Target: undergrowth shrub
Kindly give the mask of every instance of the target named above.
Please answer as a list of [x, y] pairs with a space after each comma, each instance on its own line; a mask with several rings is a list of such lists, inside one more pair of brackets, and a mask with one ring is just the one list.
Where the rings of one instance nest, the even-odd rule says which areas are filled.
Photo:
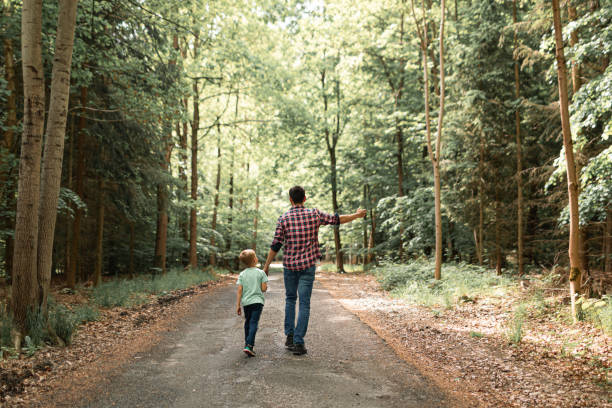
[[456, 301], [472, 302], [476, 296], [491, 295], [505, 295], [513, 279], [506, 276], [499, 276], [483, 267], [462, 263], [446, 264], [442, 266], [442, 280], [434, 280], [434, 263], [428, 260], [416, 260], [406, 264], [390, 264], [381, 266], [374, 271], [382, 287], [394, 295], [404, 298], [414, 303], [429, 306], [444, 306], [450, 309]]
[[607, 295], [600, 299], [588, 299], [580, 298], [581, 308], [584, 319], [602, 328], [607, 334], [612, 335], [612, 296]]
[[164, 275], [157, 274], [140, 276], [131, 280], [117, 280], [103, 283], [94, 289], [92, 295], [95, 303], [104, 308], [120, 306], [132, 306], [146, 302], [148, 295], [157, 295], [192, 286], [201, 283], [213, 280], [213, 275], [208, 271], [193, 269], [188, 270], [174, 269], [169, 271]]
[[524, 304], [519, 304], [515, 310], [512, 317], [508, 322], [507, 337], [510, 342], [516, 344], [520, 343], [524, 335], [524, 323], [527, 316], [526, 308]]
[[0, 303], [0, 347], [13, 347], [11, 335], [11, 331], [13, 327], [13, 322], [11, 318], [8, 313], [7, 306]]
[[[60, 339], [67, 345], [71, 344], [72, 337], [77, 328], [80, 323], [76, 313], [70, 310], [65, 306], [61, 304], [56, 304], [53, 309], [49, 310], [49, 325]], [[49, 338], [50, 342], [55, 339]]]

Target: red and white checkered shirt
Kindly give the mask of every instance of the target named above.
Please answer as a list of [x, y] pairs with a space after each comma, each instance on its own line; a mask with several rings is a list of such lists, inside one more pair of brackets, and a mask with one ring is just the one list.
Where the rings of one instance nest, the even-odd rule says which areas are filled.
[[314, 265], [321, 256], [318, 240], [318, 230], [321, 225], [340, 225], [340, 219], [338, 214], [333, 215], [325, 213], [316, 209], [312, 209], [304, 208], [303, 205], [296, 205], [284, 214], [279, 217], [271, 249], [277, 253], [284, 244], [283, 266], [288, 269], [293, 270], [304, 270]]

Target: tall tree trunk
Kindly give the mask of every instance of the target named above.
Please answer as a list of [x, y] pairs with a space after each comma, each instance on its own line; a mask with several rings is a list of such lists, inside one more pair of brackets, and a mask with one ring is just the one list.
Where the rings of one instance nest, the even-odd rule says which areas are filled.
[[213, 214], [211, 226], [212, 233], [210, 242], [211, 244], [212, 250], [210, 254], [209, 261], [210, 265], [216, 266], [216, 248], [215, 250], [216, 240], [215, 236], [217, 225], [217, 220], [219, 200], [219, 194], [221, 174], [221, 143], [220, 139], [221, 135], [219, 121], [218, 119], [217, 124], [217, 170], [215, 188], [215, 194], [214, 201]]
[[3, 47], [5, 66], [5, 77], [8, 94], [6, 98], [6, 118], [4, 125], [6, 129], [3, 134], [3, 138], [0, 147], [0, 202], [3, 202], [9, 193], [7, 185], [9, 174], [4, 172], [4, 169], [8, 169], [9, 165], [10, 156], [15, 144], [15, 127], [17, 124], [17, 88], [14, 61], [14, 52], [12, 39], [6, 38], [3, 41]]
[[53, 63], [50, 102], [46, 133], [46, 139], [42, 162], [37, 264], [38, 286], [38, 304], [42, 312], [46, 315], [47, 309], [47, 299], [51, 277], [53, 247], [57, 214], [57, 207], [60, 189], [68, 104], [69, 100], [71, 67], [76, 19], [76, 13], [78, 0], [60, 0], [59, 6], [55, 53]]
[[559, 95], [560, 101], [560, 110], [565, 154], [568, 189], [570, 217], [569, 249], [570, 271], [569, 277], [572, 314], [575, 322], [578, 316], [578, 311], [576, 303], [576, 297], [580, 292], [581, 272], [579, 254], [579, 229], [578, 184], [570, 124], [567, 78], [567, 72], [562, 33], [562, 27], [559, 6], [559, 0], [552, 0], [553, 18], [555, 37]]
[[[367, 221], [364, 216], [362, 223], [363, 233], [363, 264], [366, 265], [367, 261], [368, 234]], [[367, 199], [367, 195], [368, 185], [364, 183], [363, 188], [363, 205], [367, 212], [369, 208]]]
[[485, 198], [484, 159], [485, 148], [484, 135], [479, 131], [480, 136], [479, 157], [479, 194], [479, 208], [478, 241], [478, 254], [479, 265], [483, 265], [484, 259], [483, 261], [484, 249], [483, 243], [484, 225], [484, 196]]
[[[440, 82], [440, 97], [436, 141], [436, 154], [430, 153], [430, 157], [432, 162], [434, 177], [434, 197], [435, 219], [435, 239], [436, 245], [434, 278], [437, 280], [441, 279], [442, 249], [443, 251], [442, 234], [441, 205], [440, 171], [441, 145], [442, 131], [444, 111], [445, 93], [444, 58], [444, 35], [445, 13], [445, 0], [441, 0], [441, 7], [439, 43], [440, 60], [440, 72], [439, 76]], [[428, 141], [429, 147], [431, 151], [431, 142]]]
[[[178, 124], [177, 127], [177, 132], [180, 136], [180, 164], [179, 171], [182, 187], [183, 199], [187, 199], [189, 196], [189, 186], [187, 174], [187, 156], [188, 122], [184, 121], [182, 124], [182, 132], [178, 132]], [[188, 246], [190, 241], [189, 234], [189, 215], [186, 211], [182, 210], [181, 215], [179, 219], [180, 225], [181, 236], [185, 244]], [[189, 263], [189, 256], [188, 250], [183, 252], [182, 259], [183, 266], [187, 266]], [[183, 105], [185, 112], [188, 112], [188, 98], [183, 98]]]
[[[45, 111], [44, 74], [42, 60], [42, 0], [24, 0], [22, 7], [21, 37], [22, 45], [22, 61], [24, 88], [24, 111], [18, 186], [17, 209], [14, 239], [14, 255], [12, 279], [12, 310], [15, 322], [23, 334], [27, 329], [26, 325], [28, 314], [35, 312], [37, 288], [37, 266], [38, 224], [42, 141]], [[19, 349], [19, 338], [16, 345]]]
[[501, 211], [499, 197], [498, 185], [496, 183], [495, 190], [495, 244], [496, 266], [496, 271], [497, 275], [502, 275], [502, 260], [501, 237]]
[[[338, 213], [339, 209], [337, 198], [337, 169], [336, 156], [335, 145], [334, 148], [329, 151], [330, 154], [331, 170], [332, 203], [334, 213]], [[344, 267], [342, 250], [340, 233], [339, 229], [339, 225], [335, 225], [334, 228], [335, 255], [336, 257], [336, 269], [338, 273], [344, 273]]]
[[260, 198], [259, 186], [257, 186], [256, 191], [255, 208], [255, 212], [253, 224], [253, 235], [252, 248], [255, 252], [256, 250], [257, 238], [258, 218], [259, 214]]
[[[73, 191], [73, 163], [75, 140], [74, 142], [75, 128], [75, 114], [71, 113], [70, 133], [69, 140], [68, 162], [67, 167], [68, 173], [66, 179], [67, 179], [66, 183], [69, 189]], [[66, 274], [69, 268], [70, 264], [70, 260], [72, 241], [72, 237], [70, 225], [71, 216], [66, 216], [65, 256], [64, 273]]]
[[103, 256], [103, 242], [105, 206], [104, 204], [105, 196], [105, 183], [101, 176], [98, 183], [98, 202], [97, 225], [96, 248], [96, 260], [93, 281], [94, 286], [99, 286], [102, 282]]
[[129, 275], [131, 279], [133, 279], [135, 275], [134, 248], [135, 250], [135, 228], [134, 221], [129, 220], [129, 224], [130, 232], [129, 255]]
[[198, 183], [197, 161], [198, 143], [197, 139], [199, 123], [199, 96], [197, 80], [194, 80], [193, 87], [193, 115], [191, 137], [191, 194], [192, 206], [190, 212], [190, 234], [189, 257], [189, 264], [191, 268], [197, 268], [197, 217], [196, 206]]
[[375, 239], [376, 225], [373, 207], [370, 207], [370, 218], [371, 228], [369, 236], [368, 247], [367, 262], [365, 263], [369, 264], [373, 262], [374, 260], [374, 254], [373, 249], [375, 245]]
[[[521, 122], [518, 104], [515, 113], [515, 130], [516, 152], [516, 161], [517, 171], [516, 175], [517, 183], [517, 256], [519, 277], [524, 274], [524, 263], [523, 254], [524, 250], [523, 233], [523, 198], [522, 175], [522, 147], [520, 122]], [[518, 57], [516, 55], [518, 47], [517, 29], [515, 27], [514, 34], [514, 52], [515, 56], [514, 67], [515, 89], [515, 97], [518, 103], [520, 96], [520, 82]], [[516, 26], [518, 21], [517, 14], [517, 0], [513, 0], [513, 21]]]
[[[232, 237], [233, 209], [234, 195], [234, 178], [235, 156], [235, 136], [238, 127], [234, 126], [234, 131], [232, 136], [231, 149], [230, 179], [229, 182], [229, 197], [228, 204], [229, 208], [228, 227], [228, 237], [226, 245], [226, 251], [231, 251]], [[236, 94], [236, 98], [235, 115], [234, 120], [237, 121], [238, 114], [239, 98], [239, 93], [237, 90]]]
[[[0, 189], [0, 202], [13, 203], [15, 195], [13, 183], [8, 183], [9, 177], [9, 172], [4, 172], [4, 169], [9, 170], [9, 160], [15, 149], [15, 128], [17, 125], [17, 85], [15, 68], [14, 63], [14, 55], [13, 40], [6, 37], [3, 41], [3, 47], [5, 66], [4, 65], [6, 83], [8, 94], [6, 98], [6, 119], [4, 123], [6, 129], [4, 132], [2, 141], [0, 145], [0, 170]], [[4, 265], [5, 271], [9, 276], [12, 272], [13, 266], [13, 237], [9, 235], [5, 239], [5, 246]], [[13, 217], [8, 215], [0, 219], [0, 228], [7, 230], [14, 230], [14, 221]], [[5, 9], [5, 16], [9, 17], [12, 13], [12, 7], [10, 6]]]
[[[586, 248], [587, 234], [586, 227], [581, 227], [579, 224], [579, 235], [578, 240], [580, 269], [584, 275], [588, 272], [588, 261]], [[574, 63], [571, 70], [572, 86], [572, 95], [574, 95], [578, 92], [582, 85], [580, 64]], [[585, 160], [584, 156], [580, 150], [576, 152], [576, 173], [578, 185], [577, 187], [578, 195], [581, 193], [580, 177], [582, 166]], [[576, 8], [570, 4], [568, 4], [568, 16], [570, 21], [574, 21], [578, 18]], [[577, 30], [573, 30], [570, 34], [570, 39], [569, 43], [572, 48], [579, 43]]]
[[608, 274], [612, 272], [612, 208], [608, 208], [604, 231], [603, 260], [604, 258], [604, 273]]
[[[86, 124], [85, 109], [87, 102], [87, 97], [88, 91], [86, 87], [81, 87], [80, 92], [80, 103], [83, 108], [79, 120], [77, 134], [77, 160], [76, 183], [76, 194], [84, 201], [85, 156], [85, 128]], [[67, 287], [75, 289], [77, 274], [79, 267], [79, 252], [81, 228], [80, 226], [83, 215], [83, 209], [77, 207], [75, 214], [73, 225], [72, 242], [70, 258], [70, 266], [67, 271], [66, 281]]]

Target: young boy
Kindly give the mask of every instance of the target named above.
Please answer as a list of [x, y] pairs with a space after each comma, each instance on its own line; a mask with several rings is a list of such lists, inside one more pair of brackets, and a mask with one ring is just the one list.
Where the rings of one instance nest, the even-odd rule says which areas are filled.
[[245, 335], [245, 346], [243, 350], [249, 357], [255, 356], [254, 348], [255, 336], [258, 328], [258, 324], [264, 304], [264, 297], [263, 292], [267, 292], [267, 276], [261, 269], [255, 268], [258, 262], [258, 258], [253, 250], [248, 249], [241, 252], [239, 256], [240, 260], [247, 268], [240, 273], [237, 282], [238, 286], [236, 311], [238, 315], [241, 315], [241, 303], [244, 309], [245, 325], [244, 323]]

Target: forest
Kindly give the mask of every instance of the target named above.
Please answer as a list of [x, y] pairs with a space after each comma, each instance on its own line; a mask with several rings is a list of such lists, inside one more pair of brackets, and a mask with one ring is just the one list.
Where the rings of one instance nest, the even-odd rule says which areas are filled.
[[[262, 263], [267, 256], [278, 217], [289, 208], [288, 190], [296, 184], [305, 187], [308, 206], [339, 215], [366, 208], [366, 219], [320, 231], [324, 272], [371, 275], [391, 296], [415, 297], [434, 310], [485, 296], [480, 285], [507, 284], [518, 304], [534, 288], [564, 320], [564, 329], [593, 327], [609, 345], [612, 323], [612, 4], [609, 0], [214, 0], [1, 0], [0, 29], [0, 360], [33, 354], [47, 345], [68, 346], [79, 327], [109, 308], [146, 303], [149, 295], [161, 296], [241, 271], [237, 255], [244, 249], [254, 249]], [[609, 346], [604, 357], [604, 391], [611, 383]], [[78, 307], [62, 298], [80, 295]]]

